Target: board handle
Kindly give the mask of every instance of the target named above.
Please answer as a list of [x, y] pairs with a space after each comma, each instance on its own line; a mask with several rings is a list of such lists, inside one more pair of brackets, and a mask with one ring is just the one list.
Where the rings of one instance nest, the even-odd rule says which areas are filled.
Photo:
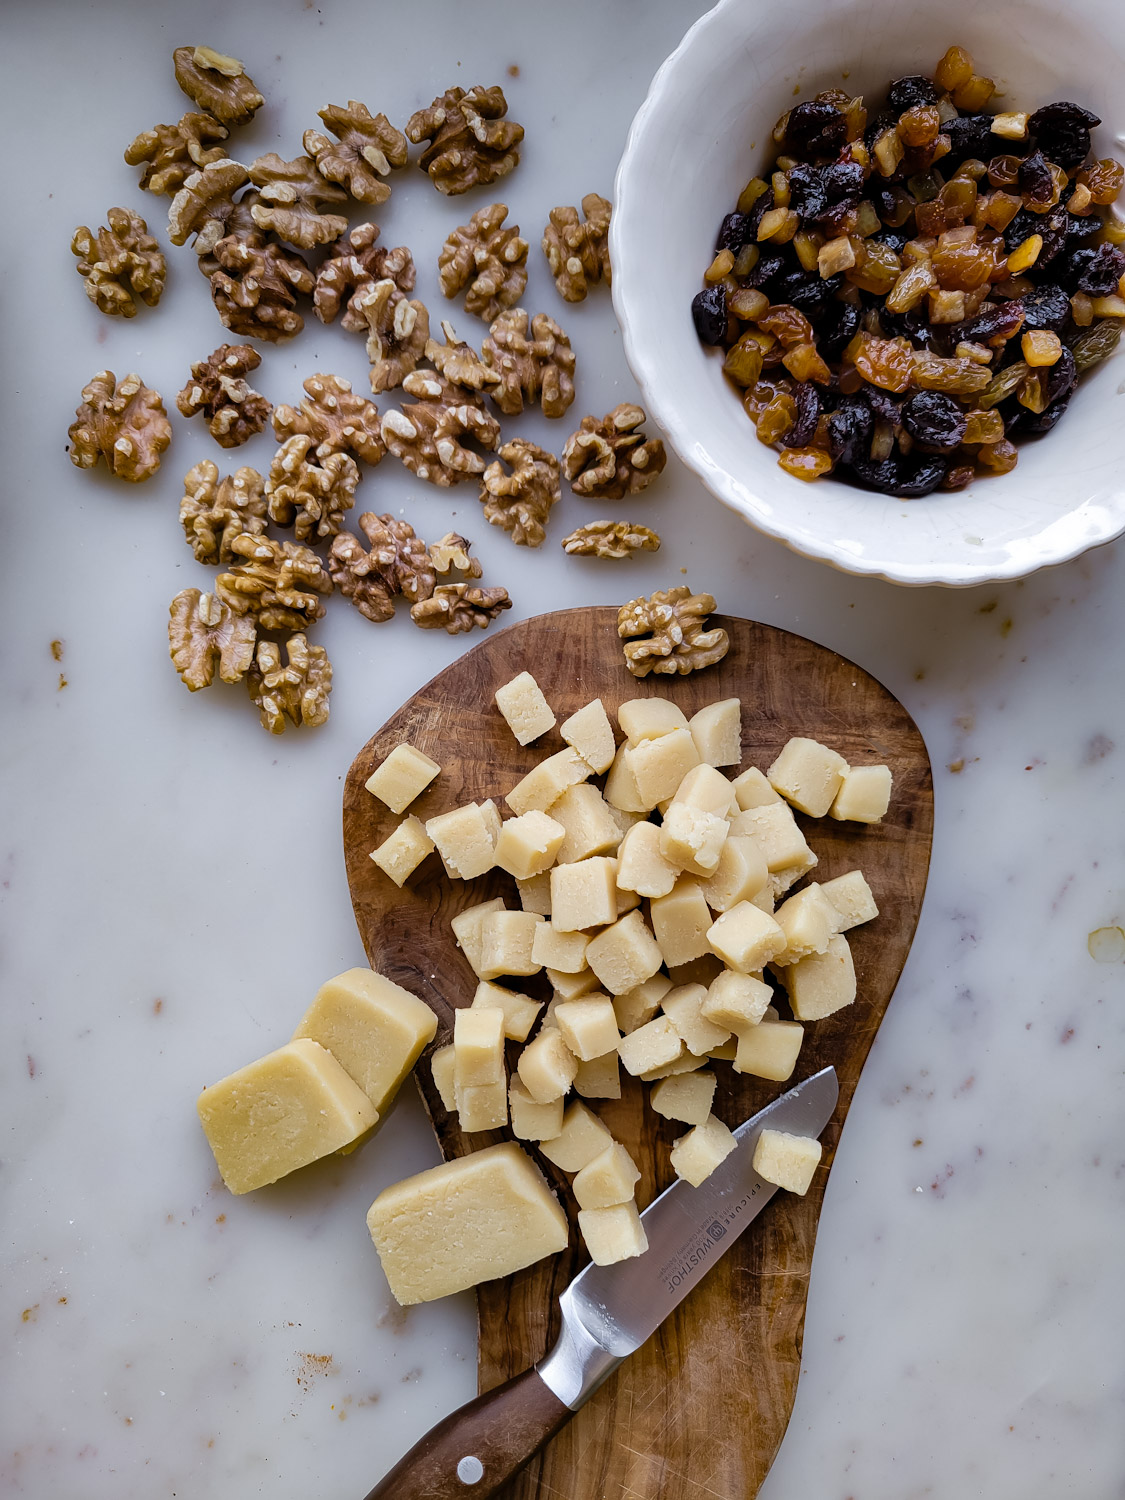
[[470, 1401], [432, 1428], [369, 1493], [365, 1500], [486, 1500], [502, 1489], [575, 1413], [555, 1395], [533, 1367], [499, 1387]]

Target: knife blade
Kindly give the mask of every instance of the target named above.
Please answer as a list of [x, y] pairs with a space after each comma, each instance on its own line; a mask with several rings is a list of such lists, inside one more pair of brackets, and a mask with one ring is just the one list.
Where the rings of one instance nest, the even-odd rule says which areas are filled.
[[467, 1496], [480, 1500], [495, 1495], [541, 1449], [630, 1354], [643, 1344], [770, 1201], [777, 1189], [756, 1174], [751, 1163], [758, 1137], [764, 1127], [817, 1137], [832, 1116], [839, 1092], [835, 1070], [828, 1066], [777, 1099], [735, 1129], [738, 1147], [697, 1189], [678, 1179], [641, 1214], [650, 1248], [642, 1256], [602, 1267], [591, 1264], [577, 1275], [559, 1299], [563, 1325], [555, 1346], [540, 1363], [459, 1409], [428, 1432], [367, 1495], [367, 1500], [447, 1500]]

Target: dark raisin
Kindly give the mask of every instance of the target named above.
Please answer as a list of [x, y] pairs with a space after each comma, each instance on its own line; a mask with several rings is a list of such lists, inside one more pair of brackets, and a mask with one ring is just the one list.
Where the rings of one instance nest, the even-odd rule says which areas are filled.
[[1047, 370], [1046, 395], [1048, 403], [1052, 404], [1061, 399], [1068, 399], [1077, 385], [1078, 375], [1076, 362], [1072, 351], [1064, 345], [1058, 361]]
[[1050, 284], [1038, 288], [1019, 299], [1024, 311], [1023, 331], [1046, 330], [1061, 332], [1070, 314], [1070, 302], [1065, 290], [1056, 284]]
[[869, 238], [869, 242], [881, 243], [887, 245], [897, 254], [901, 254], [906, 244], [914, 237], [899, 230], [885, 227]]
[[917, 348], [928, 349], [943, 341], [945, 336], [942, 326], [933, 327], [929, 323], [924, 305], [900, 313], [892, 312], [883, 305], [878, 310], [884, 333], [889, 337], [906, 337]]
[[829, 204], [857, 202], [862, 195], [864, 183], [864, 172], [859, 163], [849, 160], [833, 162], [821, 170], [821, 179]]
[[874, 423], [872, 410], [861, 396], [842, 397], [837, 407], [828, 419], [828, 434], [829, 450], [833, 458], [841, 462], [850, 463], [855, 452], [864, 453], [869, 449]]
[[865, 128], [863, 137], [865, 145], [870, 153], [879, 137], [887, 130], [893, 128], [897, 125], [897, 117], [890, 112], [883, 110], [870, 118]]
[[880, 492], [907, 498], [915, 498], [930, 493], [942, 483], [948, 468], [948, 459], [939, 455], [922, 455], [905, 459], [895, 456], [878, 462], [860, 454], [855, 454], [851, 462], [851, 469], [861, 483]]
[[828, 199], [821, 173], [815, 166], [808, 164], [798, 164], [789, 170], [787, 175], [790, 194], [790, 207], [803, 218], [815, 219], [827, 208]]
[[1107, 243], [1094, 247], [1085, 247], [1073, 252], [1067, 263], [1068, 284], [1072, 290], [1084, 292], [1092, 296], [1107, 296], [1115, 293], [1118, 282], [1125, 271], [1125, 252]]
[[709, 345], [720, 345], [726, 336], [728, 321], [725, 289], [717, 285], [705, 289], [694, 296], [691, 306], [692, 315], [697, 334], [702, 342]]
[[1006, 432], [1015, 435], [1037, 435], [1049, 432], [1065, 412], [1071, 397], [1067, 394], [1048, 405], [1042, 413], [1036, 414], [1020, 406], [1006, 426]]
[[1090, 129], [1101, 123], [1100, 117], [1071, 102], [1059, 101], [1042, 107], [1030, 116], [1028, 123], [1029, 134], [1050, 161], [1067, 170], [1080, 166], [1089, 152], [1091, 143]]
[[1018, 332], [1023, 324], [1025, 315], [1022, 303], [1018, 298], [1006, 302], [988, 305], [973, 318], [952, 326], [951, 333], [956, 342], [965, 341], [989, 345], [994, 341], [1006, 342]]
[[746, 216], [746, 224], [743, 231], [743, 244], [756, 241], [757, 231], [762, 218], [766, 212], [774, 207], [774, 196], [771, 188], [761, 195], [756, 201]]
[[816, 272], [807, 272], [802, 269], [796, 269], [781, 276], [776, 283], [776, 294], [778, 299], [797, 307], [811, 319], [819, 318], [843, 283], [843, 277], [839, 275], [825, 279], [820, 278]]
[[967, 428], [967, 420], [961, 407], [950, 397], [939, 392], [923, 390], [915, 393], [905, 403], [902, 409], [903, 425], [912, 438], [929, 449], [942, 453], [950, 453], [963, 441]]
[[749, 215], [734, 212], [725, 216], [720, 226], [715, 246], [716, 253], [727, 248], [736, 254], [750, 237], [747, 232], [749, 221]]
[[1095, 214], [1083, 216], [1068, 214], [1067, 219], [1067, 243], [1071, 246], [1081, 245], [1097, 237], [1103, 226], [1101, 218]]
[[1036, 150], [1021, 163], [1018, 173], [1018, 185], [1020, 190], [1031, 204], [1045, 206], [1050, 203], [1054, 192], [1054, 183], [1046, 158], [1041, 150]]
[[895, 193], [889, 186], [873, 185], [869, 187], [867, 195], [870, 199], [877, 213], [881, 219], [888, 220], [895, 216], [899, 201]]
[[889, 105], [899, 115], [919, 104], [937, 104], [939, 94], [931, 79], [920, 75], [911, 75], [895, 79], [890, 86], [888, 95]]
[[786, 435], [786, 446], [803, 447], [810, 443], [815, 433], [821, 410], [821, 405], [817, 388], [810, 382], [802, 381], [796, 383], [793, 392], [793, 398], [797, 407], [797, 417], [793, 426]]
[[829, 304], [819, 325], [817, 342], [822, 356], [828, 359], [839, 358], [843, 349], [859, 330], [861, 315], [859, 309], [851, 303], [837, 301]]
[[826, 102], [805, 101], [794, 107], [790, 113], [786, 131], [786, 142], [792, 148], [809, 157], [834, 157], [847, 139], [847, 123], [843, 114], [833, 105]]
[[743, 280], [743, 284], [755, 288], [761, 288], [779, 276], [785, 270], [785, 262], [782, 256], [775, 253], [768, 252], [762, 254], [755, 265]]
[[950, 161], [969, 157], [988, 159], [993, 145], [991, 137], [991, 116], [984, 114], [962, 116], [943, 122], [941, 132], [949, 138], [951, 146], [949, 156], [942, 161], [943, 170]]
[[1022, 208], [1014, 217], [1004, 231], [1005, 249], [1010, 253], [1017, 249], [1030, 235], [1039, 234], [1043, 239], [1043, 245], [1033, 269], [1039, 271], [1059, 254], [1065, 246], [1068, 229], [1069, 216], [1064, 209], [1057, 207], [1049, 214], [1043, 215]]

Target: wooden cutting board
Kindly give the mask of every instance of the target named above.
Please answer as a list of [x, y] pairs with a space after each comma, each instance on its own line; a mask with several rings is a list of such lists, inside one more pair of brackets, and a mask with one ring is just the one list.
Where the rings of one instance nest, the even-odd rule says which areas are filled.
[[[453, 1010], [472, 1001], [476, 979], [456, 945], [448, 923], [459, 910], [499, 894], [518, 907], [514, 882], [500, 870], [468, 883], [447, 880], [435, 855], [400, 893], [367, 856], [399, 821], [363, 787], [379, 760], [406, 739], [440, 762], [443, 773], [412, 808], [422, 820], [471, 800], [500, 799], [535, 762], [564, 745], [556, 730], [532, 747], [520, 748], [493, 703], [494, 690], [524, 668], [533, 672], [560, 721], [597, 696], [614, 718], [620, 702], [645, 695], [668, 696], [689, 715], [711, 701], [738, 696], [743, 702], [743, 766], [767, 767], [792, 734], [821, 739], [855, 763], [886, 762], [895, 773], [891, 811], [879, 827], [800, 818], [826, 880], [858, 866], [868, 878], [882, 914], [849, 934], [858, 980], [857, 1003], [808, 1029], [793, 1082], [830, 1063], [839, 1073], [840, 1105], [824, 1135], [825, 1161], [805, 1199], [781, 1193], [679, 1308], [509, 1488], [513, 1500], [752, 1500], [771, 1464], [789, 1419], [798, 1380], [808, 1277], [826, 1177], [860, 1071], [909, 951], [926, 884], [933, 819], [931, 771], [922, 737], [901, 703], [872, 677], [837, 654], [793, 634], [742, 619], [714, 617], [731, 634], [730, 654], [716, 667], [682, 678], [633, 679], [624, 668], [614, 608], [596, 607], [542, 615], [489, 636], [421, 690], [371, 738], [350, 768], [344, 795], [344, 846], [356, 919], [371, 965], [430, 1003], [440, 1020], [435, 1047], [450, 1040]], [[557, 1334], [557, 1297], [587, 1260], [575, 1230], [568, 1252], [478, 1290], [480, 1391], [487, 1391], [542, 1358]], [[685, 1127], [642, 1107], [642, 1085], [623, 1074], [623, 1099], [593, 1104], [643, 1169], [638, 1201], [646, 1204], [671, 1181], [668, 1148]], [[741, 1075], [719, 1062], [715, 1112], [733, 1127], [786, 1088]], [[415, 1075], [446, 1158], [491, 1144], [501, 1133], [464, 1137], [438, 1097], [425, 1059]], [[574, 1224], [575, 1207], [564, 1175], [540, 1158]]]

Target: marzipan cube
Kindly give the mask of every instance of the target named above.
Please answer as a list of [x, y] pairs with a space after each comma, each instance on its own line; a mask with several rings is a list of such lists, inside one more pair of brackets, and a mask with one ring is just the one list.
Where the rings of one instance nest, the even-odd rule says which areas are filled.
[[767, 887], [768, 871], [764, 854], [754, 838], [744, 835], [730, 834], [723, 843], [718, 864], [713, 874], [700, 884], [709, 907], [720, 913], [744, 900], [751, 900]]
[[821, 1020], [854, 1002], [857, 992], [856, 979], [851, 951], [846, 938], [842, 936], [833, 936], [824, 953], [811, 955], [779, 972], [787, 990], [794, 1015], [801, 1021]]
[[682, 1040], [670, 1017], [659, 1016], [620, 1038], [618, 1050], [622, 1064], [631, 1075], [636, 1076], [675, 1061], [684, 1051]]
[[607, 925], [617, 919], [616, 885], [616, 860], [603, 856], [555, 867], [551, 872], [552, 923], [557, 930], [565, 932]]
[[644, 821], [637, 823], [626, 832], [619, 846], [617, 880], [618, 887], [649, 898], [670, 894], [681, 871], [680, 866], [668, 861], [661, 849], [661, 829], [651, 822]]
[[516, 878], [517, 891], [522, 909], [549, 918], [551, 913], [550, 902], [550, 877], [549, 870], [526, 879]]
[[401, 888], [435, 846], [421, 822], [414, 815], [410, 815], [369, 855], [373, 862]]
[[455, 1063], [453, 1045], [449, 1044], [435, 1050], [431, 1056], [430, 1063], [432, 1078], [444, 1108], [451, 1113], [456, 1110], [454, 1073]]
[[774, 918], [763, 912], [749, 902], [744, 901], [722, 914], [708, 930], [707, 939], [712, 950], [728, 967], [740, 973], [750, 974], [759, 970], [785, 947], [785, 934]]
[[461, 1087], [455, 1086], [455, 1100], [457, 1107], [459, 1125], [462, 1131], [472, 1133], [503, 1128], [508, 1124], [508, 1099], [506, 1081], [502, 1078], [494, 1083]]
[[560, 864], [576, 862], [594, 855], [612, 853], [621, 841], [621, 833], [599, 790], [587, 781], [567, 789], [552, 805], [550, 815], [564, 830], [564, 836], [557, 851], [557, 859]]
[[869, 886], [861, 871], [854, 870], [823, 883], [821, 889], [832, 904], [837, 913], [837, 931], [842, 932], [874, 919], [879, 915], [879, 910]]
[[497, 897], [464, 910], [451, 919], [450, 924], [456, 939], [466, 959], [477, 976], [481, 978], [482, 950], [482, 929], [485, 916], [493, 912], [505, 910], [502, 898]]
[[886, 765], [869, 765], [857, 767], [849, 767], [829, 811], [834, 819], [873, 824], [880, 822], [888, 810], [892, 786], [892, 773]]
[[540, 1144], [541, 1153], [563, 1171], [576, 1173], [612, 1144], [612, 1137], [607, 1127], [586, 1105], [576, 1101], [566, 1107], [562, 1130], [558, 1136]]
[[616, 1048], [620, 1039], [612, 1003], [604, 994], [593, 994], [574, 1000], [561, 1002], [555, 1007], [554, 1019], [568, 1047], [580, 1062], [599, 1057]]
[[578, 1063], [556, 1026], [545, 1026], [521, 1052], [517, 1065], [518, 1075], [530, 1095], [537, 1103], [548, 1104], [564, 1096], [573, 1082]]
[[659, 851], [669, 863], [698, 876], [708, 877], [716, 872], [729, 831], [726, 818], [675, 800], [669, 806], [660, 830]]
[[617, 750], [604, 786], [603, 794], [607, 803], [618, 810], [635, 814], [645, 814], [652, 809], [645, 806], [638, 790], [629, 755], [629, 747], [626, 743]]
[[740, 1032], [747, 1027], [756, 1026], [762, 1019], [772, 999], [772, 989], [761, 980], [751, 975], [744, 975], [725, 969], [711, 984], [701, 1008], [702, 1016], [730, 1032]]
[[573, 1085], [574, 1091], [585, 1098], [619, 1099], [621, 1094], [619, 1057], [616, 1048], [611, 1052], [597, 1058], [579, 1062]]
[[504, 1012], [498, 1008], [478, 1008], [467, 1007], [456, 1010], [454, 1017], [454, 1081], [457, 1090], [497, 1083], [504, 1079]]
[[395, 813], [401, 813], [440, 774], [441, 766], [408, 742], [395, 747], [365, 783], [366, 789], [378, 798]]
[[706, 763], [714, 767], [738, 765], [741, 760], [741, 702], [736, 697], [714, 703], [698, 711], [689, 721], [689, 727], [701, 758]]
[[646, 739], [628, 749], [627, 757], [641, 804], [648, 809], [654, 809], [663, 799], [673, 797], [687, 772], [700, 763], [699, 756], [689, 730], [685, 728], [674, 730], [655, 739]]
[[545, 971], [557, 999], [564, 1000], [576, 999], [597, 989], [599, 982], [595, 973], [587, 967], [575, 973], [548, 967]]
[[586, 952], [589, 942], [587, 935], [581, 932], [560, 932], [547, 920], [537, 925], [533, 934], [532, 953], [533, 959], [542, 966], [572, 974], [580, 973], [587, 967]]
[[651, 1082], [686, 1073], [703, 1068], [710, 1060], [710, 1054], [696, 1055], [685, 1048], [678, 1057], [671, 1062], [644, 1072], [638, 1076], [644, 1082]]
[[814, 740], [802, 736], [790, 739], [767, 772], [770, 783], [789, 803], [810, 816], [821, 817], [827, 814], [841, 786], [848, 767], [846, 760], [836, 752]]
[[632, 911], [604, 930], [590, 942], [586, 950], [586, 962], [609, 992], [614, 995], [625, 993], [655, 975], [661, 966], [661, 952], [640, 911]]
[[731, 835], [748, 835], [754, 838], [766, 859], [768, 870], [773, 872], [797, 865], [804, 859], [812, 857], [812, 864], [816, 862], [789, 806], [781, 801], [741, 811], [731, 822]]
[[533, 810], [546, 812], [569, 787], [586, 779], [592, 774], [590, 766], [570, 747], [546, 758], [525, 775], [506, 796], [505, 800], [512, 812], [518, 816]]
[[672, 968], [699, 958], [709, 950], [708, 932], [712, 925], [711, 914], [699, 883], [691, 876], [682, 876], [669, 895], [651, 900], [650, 913], [654, 934], [665, 963]]
[[758, 1025], [749, 1027], [737, 1034], [736, 1056], [733, 1064], [735, 1071], [778, 1082], [786, 1081], [793, 1073], [803, 1039], [803, 1028], [799, 1023], [773, 1020], [766, 1017]]
[[819, 1140], [766, 1128], [762, 1130], [755, 1145], [752, 1166], [763, 1180], [801, 1196], [807, 1193], [822, 1155], [822, 1148]]
[[502, 714], [520, 745], [525, 746], [555, 727], [556, 718], [534, 677], [525, 670], [496, 691], [495, 700]]
[[724, 1123], [710, 1114], [705, 1121], [674, 1142], [670, 1155], [671, 1164], [678, 1177], [697, 1187], [711, 1175], [727, 1156], [737, 1148], [738, 1141]]
[[504, 1017], [504, 1034], [506, 1038], [522, 1042], [526, 1040], [542, 1007], [541, 1003], [525, 995], [489, 982], [481, 982], [477, 987], [470, 1009], [500, 1009]]
[[782, 801], [772, 787], [764, 773], [756, 767], [750, 767], [732, 781], [738, 807], [742, 810], [746, 810]]
[[672, 982], [665, 974], [657, 973], [640, 985], [624, 994], [614, 996], [613, 1001], [619, 1029], [622, 1034], [629, 1034], [652, 1019], [665, 995], [672, 989]]
[[653, 1109], [661, 1116], [694, 1126], [703, 1124], [709, 1116], [716, 1088], [716, 1076], [706, 1068], [665, 1078], [654, 1084], [649, 1095], [649, 1101]]
[[703, 1015], [702, 1007], [708, 996], [708, 989], [699, 984], [686, 984], [673, 989], [665, 997], [662, 1003], [665, 1015], [670, 1018], [688, 1050], [697, 1056], [702, 1056], [728, 1039], [731, 1028], [721, 1026]]
[[641, 1173], [625, 1147], [615, 1141], [579, 1171], [573, 1180], [572, 1189], [580, 1209], [597, 1209], [633, 1202], [636, 1183], [640, 1181]]
[[436, 846], [449, 876], [464, 879], [473, 879], [493, 868], [495, 863], [495, 848], [500, 829], [500, 819], [494, 804], [490, 800], [484, 804], [471, 803], [429, 819], [425, 825], [426, 832]]
[[682, 710], [673, 702], [660, 698], [653, 697], [625, 701], [618, 710], [618, 723], [632, 745], [647, 739], [662, 737], [679, 729], [687, 729], [688, 721]]
[[509, 1086], [509, 1103], [512, 1132], [520, 1139], [537, 1141], [553, 1139], [562, 1131], [564, 1103], [562, 1096], [546, 1104], [538, 1103], [528, 1091], [521, 1078], [517, 1075], [511, 1078]]
[[612, 764], [616, 750], [614, 732], [601, 699], [597, 698], [564, 721], [560, 727], [561, 736], [591, 767], [596, 774], [604, 773]]
[[675, 793], [673, 802], [684, 803], [701, 810], [724, 818], [737, 809], [733, 784], [710, 764], [702, 763], [687, 772]]
[[566, 829], [554, 818], [538, 810], [503, 821], [494, 852], [495, 864], [517, 879], [525, 880], [547, 871], [554, 862], [565, 840]]
[[534, 914], [522, 911], [501, 910], [485, 914], [481, 928], [481, 956], [480, 977], [487, 980], [502, 976], [528, 976], [538, 972], [540, 967], [532, 956], [533, 939], [535, 928], [545, 920]]
[[785, 934], [787, 947], [772, 960], [778, 966], [788, 966], [809, 955], [825, 952], [838, 924], [838, 913], [818, 883], [813, 883], [784, 902], [774, 913], [774, 918]]
[[641, 1218], [634, 1203], [624, 1203], [609, 1207], [580, 1210], [578, 1214], [579, 1229], [594, 1264], [608, 1265], [643, 1254], [648, 1248], [648, 1241]]

